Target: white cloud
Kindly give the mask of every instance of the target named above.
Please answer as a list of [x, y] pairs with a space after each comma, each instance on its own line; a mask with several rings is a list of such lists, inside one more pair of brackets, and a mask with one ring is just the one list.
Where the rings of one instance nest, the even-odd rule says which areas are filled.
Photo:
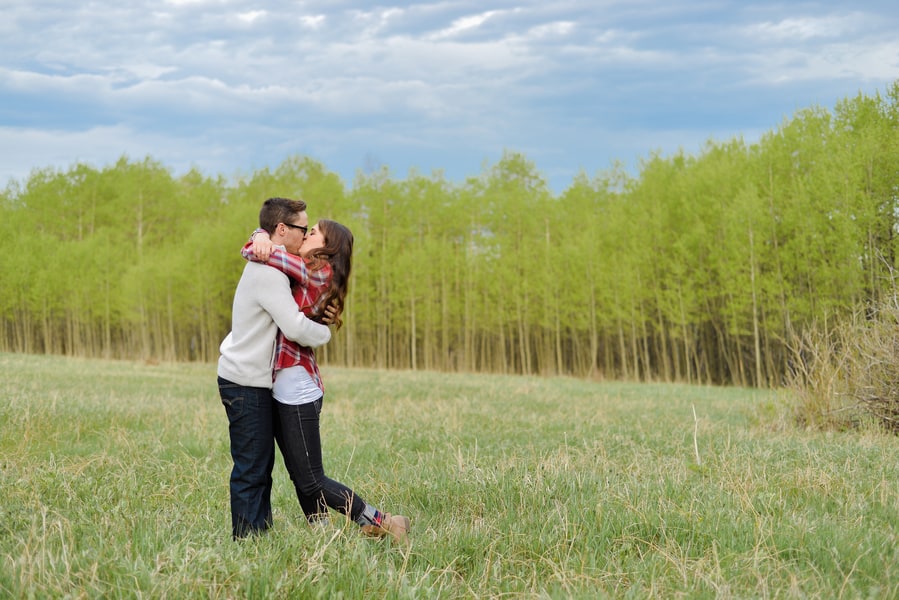
[[124, 65], [120, 67], [120, 71], [126, 74], [127, 78], [133, 78], [143, 80], [154, 80], [177, 71], [176, 67], [143, 62], [136, 64]]
[[304, 15], [300, 17], [300, 21], [303, 26], [312, 29], [319, 29], [324, 25], [327, 18], [326, 16], [321, 14], [315, 15]]
[[834, 38], [857, 30], [865, 25], [866, 18], [858, 13], [848, 15], [835, 15], [823, 17], [802, 17], [788, 18], [775, 22], [765, 22], [753, 24], [746, 27], [747, 36], [751, 39], [767, 40], [785, 42], [805, 41], [817, 38]]
[[207, 160], [197, 161], [192, 149], [193, 144], [174, 136], [136, 131], [126, 126], [111, 126], [94, 127], [79, 131], [0, 127], [0, 146], [17, 150], [13, 153], [4, 153], [0, 169], [0, 178], [24, 180], [33, 169], [50, 167], [65, 171], [80, 162], [98, 168], [111, 164], [124, 155], [138, 161], [148, 156], [159, 161], [164, 155], [166, 166], [178, 172], [185, 172], [195, 165], [201, 168], [220, 168], [225, 164]]
[[0, 68], [0, 82], [10, 90], [15, 92], [39, 95], [44, 94], [69, 94], [83, 96], [93, 96], [110, 88], [114, 80], [107, 76], [90, 74], [63, 75], [53, 74], [49, 75], [41, 73], [22, 70], [10, 70]]
[[348, 22], [351, 30], [355, 31], [356, 35], [361, 38], [368, 38], [375, 37], [384, 30], [394, 21], [406, 13], [403, 9], [396, 7], [391, 7], [385, 8], [379, 7], [373, 10], [351, 10], [347, 13], [350, 18]]
[[853, 44], [838, 43], [829, 44], [814, 48], [783, 48], [755, 55], [753, 64], [747, 70], [756, 82], [778, 84], [801, 81], [831, 81], [837, 79], [851, 79], [859, 82], [878, 81], [887, 81], [899, 79], [899, 41], [869, 45], [861, 43]]
[[571, 21], [559, 21], [555, 22], [542, 24], [532, 28], [528, 31], [529, 36], [538, 39], [565, 37], [575, 30], [576, 24]]
[[713, 3], [668, 3], [663, 8], [646, 0], [566, 0], [550, 3], [527, 0], [479, 3], [463, 0], [373, 5], [362, 0], [324, 1], [184, 0], [68, 3], [57, 0], [6, 0], [0, 31], [0, 165], [26, 164], [39, 166], [96, 155], [111, 161], [123, 152], [140, 157], [148, 153], [175, 167], [198, 159], [226, 173], [255, 159], [268, 163], [286, 150], [319, 153], [337, 160], [370, 152], [389, 163], [423, 157], [422, 147], [448, 156], [484, 156], [508, 146], [538, 153], [555, 172], [608, 155], [631, 154], [651, 141], [656, 126], [656, 140], [705, 138], [707, 131], [665, 121], [687, 118], [703, 125], [713, 116], [731, 125], [713, 124], [718, 131], [737, 131], [769, 121], [773, 128], [784, 112], [846, 90], [870, 90], [899, 78], [899, 45], [896, 12], [857, 5], [849, 13], [834, 0], [821, 2], [810, 16], [808, 6], [766, 2], [732, 5], [725, 11]]
[[475, 15], [470, 15], [454, 20], [450, 26], [444, 29], [429, 35], [430, 39], [437, 40], [445, 39], [459, 36], [459, 35], [478, 28], [493, 16], [499, 13], [499, 11], [488, 11]]
[[256, 21], [264, 17], [268, 14], [266, 10], [255, 10], [237, 14], [237, 18], [241, 21], [245, 23], [251, 24]]

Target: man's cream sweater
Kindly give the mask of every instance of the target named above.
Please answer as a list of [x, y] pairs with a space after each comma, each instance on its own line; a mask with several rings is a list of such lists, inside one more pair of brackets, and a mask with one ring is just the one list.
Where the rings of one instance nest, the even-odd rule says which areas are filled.
[[243, 386], [272, 388], [274, 357], [277, 329], [283, 331], [286, 336], [302, 345], [314, 348], [327, 343], [331, 337], [330, 329], [325, 325], [312, 322], [300, 312], [292, 296], [288, 277], [279, 270], [259, 263], [248, 262], [236, 289], [232, 310], [232, 329], [220, 346], [220, 356], [217, 372], [220, 377]]

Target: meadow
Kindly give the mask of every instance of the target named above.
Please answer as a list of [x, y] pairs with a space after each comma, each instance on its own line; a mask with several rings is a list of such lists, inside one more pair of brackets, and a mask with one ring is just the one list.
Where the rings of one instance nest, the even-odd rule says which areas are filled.
[[783, 393], [756, 389], [422, 372], [323, 368], [327, 389], [322, 422], [327, 470], [377, 506], [413, 519], [409, 546], [363, 537], [338, 514], [323, 530], [306, 527], [280, 457], [275, 469], [274, 528], [266, 535], [234, 543], [230, 538], [228, 425], [217, 394], [214, 364], [151, 364], [0, 353], [0, 597], [25, 598], [647, 598], [899, 598], [899, 439], [872, 430], [836, 433], [800, 429], [792, 424]]

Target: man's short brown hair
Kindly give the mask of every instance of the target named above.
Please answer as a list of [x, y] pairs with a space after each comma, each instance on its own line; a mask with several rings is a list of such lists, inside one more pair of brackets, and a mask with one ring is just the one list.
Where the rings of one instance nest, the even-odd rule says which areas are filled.
[[304, 211], [308, 208], [304, 200], [295, 200], [278, 197], [274, 197], [268, 199], [264, 202], [259, 215], [259, 227], [265, 230], [270, 234], [273, 233], [278, 223], [293, 223], [299, 213]]

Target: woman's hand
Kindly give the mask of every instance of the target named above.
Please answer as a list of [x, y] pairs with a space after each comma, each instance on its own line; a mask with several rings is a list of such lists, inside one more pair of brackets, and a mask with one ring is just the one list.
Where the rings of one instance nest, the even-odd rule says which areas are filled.
[[335, 297], [325, 308], [323, 314], [321, 318], [321, 322], [327, 325], [331, 326], [335, 322], [339, 312], [338, 308], [338, 304]]
[[263, 262], [267, 262], [271, 255], [274, 246], [268, 233], [264, 231], [260, 231], [254, 234], [253, 239], [252, 251], [256, 261]]

